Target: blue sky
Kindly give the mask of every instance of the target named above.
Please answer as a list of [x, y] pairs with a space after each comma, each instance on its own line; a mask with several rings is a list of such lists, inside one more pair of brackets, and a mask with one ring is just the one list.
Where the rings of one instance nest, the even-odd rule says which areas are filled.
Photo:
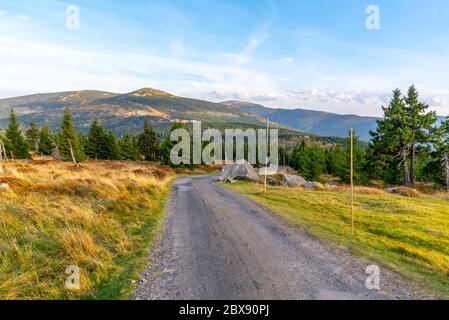
[[[235, 99], [252, 101], [272, 107], [301, 108], [365, 115], [380, 115], [382, 104], [387, 103], [391, 92], [396, 86], [404, 90], [413, 82], [420, 90], [423, 98], [442, 115], [449, 114], [449, 3], [445, 0], [320, 0], [316, 1], [308, 0], [153, 0], [143, 1], [93, 0], [89, 1], [25, 0], [0, 0], [0, 98], [31, 93], [94, 89], [125, 93], [143, 87], [153, 87], [180, 95], [217, 101]], [[380, 11], [380, 30], [369, 30], [364, 26], [368, 16], [365, 11], [368, 5], [377, 5]], [[67, 5], [77, 5], [80, 10], [80, 30], [66, 29]]]

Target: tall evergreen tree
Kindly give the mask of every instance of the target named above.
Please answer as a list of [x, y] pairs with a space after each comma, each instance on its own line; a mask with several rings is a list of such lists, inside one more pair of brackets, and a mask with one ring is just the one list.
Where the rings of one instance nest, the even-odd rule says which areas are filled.
[[120, 155], [123, 160], [131, 161], [135, 161], [139, 159], [139, 155], [138, 142], [137, 137], [132, 134], [128, 133], [123, 136], [123, 138], [119, 140], [120, 151]]
[[430, 131], [437, 120], [436, 113], [427, 111], [429, 107], [427, 104], [419, 101], [419, 96], [418, 92], [414, 86], [411, 86], [408, 91], [406, 98], [405, 96], [406, 108], [407, 122], [411, 136], [410, 137], [410, 184], [414, 187], [416, 179], [416, 159], [418, 150], [417, 149], [418, 146], [429, 142], [430, 138]]
[[39, 139], [40, 132], [37, 126], [32, 122], [29, 127], [26, 131], [25, 134], [28, 140], [31, 150], [35, 152], [36, 151], [38, 151]]
[[[377, 128], [375, 132], [370, 132], [372, 139], [369, 152], [371, 165], [383, 166], [382, 170], [389, 169], [389, 171], [394, 177], [394, 171], [401, 167], [403, 171], [403, 184], [408, 187], [411, 186], [409, 166], [408, 163], [409, 148], [412, 140], [412, 133], [409, 126], [407, 113], [405, 104], [402, 98], [402, 92], [397, 88], [393, 93], [393, 97], [388, 107], [383, 107], [384, 115], [382, 119], [377, 120]], [[390, 164], [394, 164], [397, 168], [392, 168]]]
[[93, 159], [108, 159], [108, 152], [106, 144], [106, 133], [104, 127], [98, 121], [94, 121], [91, 125], [89, 132], [87, 136], [85, 148], [86, 155]]
[[7, 140], [5, 146], [8, 156], [17, 159], [30, 159], [31, 157], [29, 151], [30, 147], [28, 142], [24, 136], [23, 137], [22, 131], [18, 122], [15, 114], [13, 110], [10, 113], [9, 121], [9, 125], [6, 130], [6, 134]]
[[76, 161], [78, 162], [83, 161], [85, 157], [83, 153], [80, 146], [79, 137], [75, 129], [72, 118], [68, 110], [66, 110], [64, 114], [59, 133], [58, 132], [57, 139], [58, 147], [60, 155], [64, 161], [72, 161], [72, 150]]
[[156, 134], [154, 130], [148, 121], [145, 121], [144, 124], [143, 132], [139, 135], [138, 140], [138, 144], [140, 153], [144, 156], [146, 160], [153, 161], [157, 160], [158, 156], [159, 142], [157, 138]]
[[120, 148], [116, 137], [112, 130], [111, 130], [106, 134], [105, 139], [105, 159], [108, 160], [119, 160], [121, 159], [120, 154]]
[[449, 116], [444, 122], [442, 122], [441, 126], [435, 129], [433, 137], [434, 137], [435, 153], [437, 162], [442, 164], [442, 170], [447, 191], [449, 192]]
[[55, 147], [54, 142], [52, 135], [48, 126], [48, 124], [46, 124], [40, 129], [39, 139], [38, 152], [44, 155], [48, 156], [52, 155], [53, 151]]

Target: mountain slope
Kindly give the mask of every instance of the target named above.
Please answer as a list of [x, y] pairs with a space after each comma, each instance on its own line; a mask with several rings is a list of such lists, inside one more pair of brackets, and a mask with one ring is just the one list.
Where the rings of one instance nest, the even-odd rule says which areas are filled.
[[376, 117], [365, 117], [354, 115], [341, 115], [327, 112], [299, 109], [273, 109], [267, 108], [261, 105], [238, 101], [228, 101], [223, 103], [243, 110], [252, 112], [261, 116], [267, 117], [271, 120], [301, 131], [324, 136], [347, 137], [349, 128], [353, 127], [362, 140], [366, 141], [370, 140], [369, 131], [376, 129]]
[[14, 109], [19, 119], [25, 126], [32, 122], [40, 126], [47, 121], [52, 129], [56, 129], [66, 108], [70, 109], [76, 125], [80, 130], [86, 130], [92, 121], [96, 119], [103, 121], [109, 127], [120, 133], [132, 130], [140, 130], [144, 120], [149, 120], [157, 127], [168, 127], [172, 121], [189, 121], [194, 120], [201, 121], [206, 124], [231, 124], [251, 126], [264, 126], [264, 119], [257, 115], [228, 105], [200, 100], [178, 97], [162, 91], [149, 88], [144, 88], [125, 94], [121, 94], [97, 91], [81, 91], [41, 94], [0, 100], [0, 128], [6, 126], [9, 110]]

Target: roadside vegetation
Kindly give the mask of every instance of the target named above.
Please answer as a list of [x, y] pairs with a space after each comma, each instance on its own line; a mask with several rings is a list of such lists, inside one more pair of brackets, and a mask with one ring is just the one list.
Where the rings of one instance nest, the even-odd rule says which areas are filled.
[[[160, 226], [171, 180], [174, 176], [173, 170], [146, 163], [112, 162], [90, 162], [80, 164], [79, 169], [70, 163], [43, 160], [30, 162], [9, 161], [3, 164], [4, 173], [0, 174], [0, 299], [115, 299], [126, 298], [133, 286], [133, 281], [138, 279], [138, 273], [145, 266], [148, 250]], [[80, 290], [70, 291], [65, 286], [67, 266], [79, 266], [81, 274]]]
[[302, 188], [269, 187], [265, 194], [263, 185], [240, 182], [234, 184], [226, 184], [225, 186], [244, 195], [269, 209], [288, 223], [303, 228], [312, 235], [335, 244], [346, 247], [354, 254], [379, 262], [409, 279], [437, 293], [439, 297], [449, 298], [449, 195], [445, 193], [415, 197], [409, 197], [388, 194], [378, 189], [357, 186], [355, 200], [356, 233], [353, 237], [351, 230], [351, 216], [349, 210], [349, 188], [341, 186], [323, 190], [306, 190]]

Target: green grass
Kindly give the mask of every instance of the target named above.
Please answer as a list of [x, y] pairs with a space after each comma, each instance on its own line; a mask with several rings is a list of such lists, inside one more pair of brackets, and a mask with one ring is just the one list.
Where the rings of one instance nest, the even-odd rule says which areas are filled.
[[234, 184], [226, 184], [225, 186], [244, 195], [267, 208], [287, 222], [305, 229], [312, 235], [340, 246], [346, 246], [355, 255], [374, 260], [393, 270], [408, 279], [435, 293], [439, 298], [449, 298], [449, 196], [432, 196], [422, 195], [419, 199], [387, 194], [375, 189], [360, 188], [355, 198], [356, 233], [353, 237], [351, 230], [351, 218], [348, 205], [350, 200], [348, 192], [340, 188], [334, 191], [312, 191], [301, 189], [292, 189], [280, 187], [270, 187], [267, 193], [263, 193], [263, 186], [241, 182]]

